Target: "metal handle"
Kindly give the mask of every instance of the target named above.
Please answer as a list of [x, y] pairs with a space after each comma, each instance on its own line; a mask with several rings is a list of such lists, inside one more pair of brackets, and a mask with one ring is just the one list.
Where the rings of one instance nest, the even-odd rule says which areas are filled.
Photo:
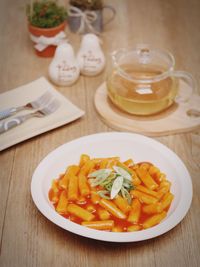
[[103, 25], [105, 25], [111, 22], [114, 18], [116, 14], [116, 11], [112, 6], [108, 5], [104, 5], [102, 9], [102, 10], [106, 10], [106, 9], [110, 11], [111, 15], [110, 18], [106, 19], [108, 20], [103, 23]]
[[11, 116], [16, 113], [17, 109], [18, 108], [10, 108], [0, 111], [0, 120], [4, 119]]
[[5, 132], [21, 124], [30, 117], [29, 113], [28, 116], [26, 115], [15, 117], [11, 119], [7, 120], [4, 121], [0, 123], [0, 134]]

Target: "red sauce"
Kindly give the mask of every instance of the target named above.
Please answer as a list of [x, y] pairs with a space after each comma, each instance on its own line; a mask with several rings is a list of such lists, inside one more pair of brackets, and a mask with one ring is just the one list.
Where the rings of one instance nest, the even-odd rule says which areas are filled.
[[[90, 212], [95, 216], [94, 221], [98, 221], [101, 220], [97, 212], [98, 208], [103, 208], [98, 204], [94, 204], [91, 200], [90, 196], [89, 195], [86, 199], [85, 197], [85, 201], [81, 203], [80, 201], [71, 201], [68, 203], [72, 203], [77, 204], [81, 207], [87, 210], [88, 206], [92, 206], [94, 209], [94, 211]], [[127, 221], [127, 219], [121, 219], [114, 217], [111, 213], [110, 216], [109, 220], [113, 220], [114, 221], [114, 225], [121, 228], [123, 232], [124, 231], [127, 231], [127, 229], [129, 226], [133, 226], [134, 224]], [[83, 220], [75, 216], [68, 213], [69, 214], [60, 214], [60, 215], [69, 220], [75, 222], [73, 223], [81, 224]], [[136, 224], [141, 226], [141, 230], [143, 227], [143, 222], [145, 221], [152, 216], [141, 211], [139, 222]], [[48, 195], [50, 200], [53, 204], [56, 210], [57, 205], [56, 201], [55, 203], [54, 200], [55, 194], [52, 188], [51, 188]], [[56, 194], [57, 198], [58, 196], [58, 199], [61, 193], [64, 189], [59, 188], [57, 193]], [[150, 166], [154, 164], [152, 164], [148, 162], [143, 162], [136, 165], [140, 166], [142, 164], [149, 164]], [[63, 177], [61, 176], [56, 180], [58, 181]], [[98, 189], [98, 190], [103, 188], [100, 187], [96, 188]], [[166, 213], [168, 211], [169, 207], [166, 210], [165, 208]], [[98, 169], [98, 166], [96, 166], [96, 169]], [[142, 182], [141, 185], [144, 185]]]

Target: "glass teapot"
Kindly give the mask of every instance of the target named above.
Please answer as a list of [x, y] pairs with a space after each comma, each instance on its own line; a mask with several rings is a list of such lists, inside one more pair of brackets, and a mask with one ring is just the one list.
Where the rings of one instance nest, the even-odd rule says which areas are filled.
[[[150, 45], [140, 45], [131, 50], [121, 49], [112, 53], [112, 67], [107, 79], [107, 92], [110, 99], [114, 104], [122, 110], [134, 115], [151, 115], [163, 111], [173, 104], [174, 101], [179, 102], [188, 101], [192, 93], [195, 86], [195, 82], [191, 75], [184, 71], [174, 71], [175, 64], [175, 60], [172, 54], [167, 51], [163, 50], [150, 48]], [[188, 85], [188, 92], [186, 93], [187, 97], [184, 98], [179, 95], [179, 82], [182, 78]]]

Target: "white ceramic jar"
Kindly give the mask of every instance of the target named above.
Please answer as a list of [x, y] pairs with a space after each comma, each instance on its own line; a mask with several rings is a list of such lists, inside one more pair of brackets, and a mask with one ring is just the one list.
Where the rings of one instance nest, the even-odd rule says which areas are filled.
[[100, 73], [103, 69], [105, 65], [105, 57], [101, 48], [99, 38], [94, 34], [89, 33], [89, 34], [84, 35], [82, 39], [80, 48], [77, 55], [77, 59], [80, 68], [81, 74], [89, 76], [94, 76]]
[[69, 86], [76, 82], [79, 76], [80, 72], [80, 70], [76, 57], [75, 58], [73, 47], [68, 43], [63, 43], [57, 47], [54, 58], [53, 59], [49, 66], [49, 76], [52, 82], [53, 82], [57, 85], [62, 86]]

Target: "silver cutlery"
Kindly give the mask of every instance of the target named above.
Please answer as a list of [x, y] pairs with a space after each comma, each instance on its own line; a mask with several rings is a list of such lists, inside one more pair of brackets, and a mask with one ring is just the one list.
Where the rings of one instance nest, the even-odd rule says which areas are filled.
[[27, 120], [33, 117], [37, 117], [40, 118], [51, 114], [57, 110], [60, 106], [60, 102], [56, 99], [53, 99], [48, 105], [34, 112], [29, 113], [24, 115], [13, 117], [15, 118], [11, 118], [0, 123], [0, 134], [5, 132], [12, 128], [17, 126], [21, 124]]
[[7, 118], [11, 116], [19, 111], [27, 109], [39, 109], [44, 106], [46, 106], [51, 99], [52, 98], [52, 94], [48, 91], [47, 91], [39, 97], [33, 101], [30, 102], [22, 106], [14, 107], [13, 107], [0, 111], [0, 120]]

